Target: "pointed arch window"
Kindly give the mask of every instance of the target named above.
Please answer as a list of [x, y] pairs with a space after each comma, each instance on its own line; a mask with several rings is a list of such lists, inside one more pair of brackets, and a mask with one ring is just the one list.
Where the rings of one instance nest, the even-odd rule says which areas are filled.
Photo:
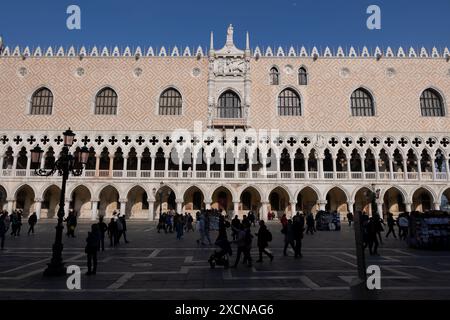
[[117, 111], [118, 97], [116, 92], [111, 88], [107, 87], [99, 91], [96, 96], [95, 105], [95, 115], [116, 115]]
[[278, 99], [278, 116], [301, 116], [301, 102], [300, 97], [294, 90], [290, 89], [285, 89], [279, 94]]
[[306, 69], [307, 68], [301, 67], [298, 72], [298, 77], [299, 85], [307, 85], [308, 83], [308, 75]]
[[374, 101], [372, 95], [366, 89], [360, 88], [352, 92], [351, 99], [351, 110], [352, 116], [374, 116], [375, 112], [374, 111]]
[[51, 91], [47, 88], [41, 88], [39, 89], [33, 93], [31, 101], [31, 107], [30, 114], [33, 115], [50, 115], [52, 114], [53, 102], [53, 95]]
[[182, 115], [182, 97], [179, 91], [173, 88], [169, 88], [162, 93], [159, 100], [159, 115]]
[[421, 96], [420, 99], [421, 112], [422, 116], [433, 117], [443, 117], [445, 114], [444, 109], [443, 100], [440, 94], [436, 90], [429, 88], [424, 91]]
[[276, 67], [272, 67], [270, 71], [270, 85], [279, 85], [279, 77], [280, 77], [278, 69]]
[[228, 90], [222, 94], [219, 98], [218, 105], [218, 114], [220, 118], [241, 118], [242, 116], [241, 105], [241, 101], [239, 97], [234, 91]]

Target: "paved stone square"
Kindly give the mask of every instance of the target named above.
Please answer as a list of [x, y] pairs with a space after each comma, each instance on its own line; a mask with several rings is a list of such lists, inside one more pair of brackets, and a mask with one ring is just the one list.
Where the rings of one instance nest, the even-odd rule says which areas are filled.
[[[218, 299], [222, 300], [243, 299], [351, 299], [352, 295], [349, 284], [356, 275], [356, 264], [353, 229], [345, 225], [340, 232], [319, 232], [314, 235], [305, 235], [303, 243], [303, 259], [294, 260], [292, 250], [289, 257], [282, 257], [283, 239], [278, 222], [268, 223], [274, 237], [269, 249], [276, 255], [272, 264], [267, 259], [261, 264], [255, 263], [252, 269], [241, 264], [237, 269], [210, 268], [207, 261], [214, 247], [197, 247], [198, 233], [187, 233], [181, 241], [176, 240], [175, 234], [156, 233], [156, 223], [141, 221], [128, 221], [129, 244], [121, 244], [119, 248], [108, 248], [100, 253], [97, 276], [86, 276], [86, 257], [84, 253], [85, 241], [90, 222], [81, 222], [76, 230], [77, 238], [64, 238], [64, 259], [67, 265], [79, 265], [82, 269], [82, 289], [71, 291], [66, 288], [66, 278], [47, 279], [41, 276], [51, 256], [51, 247], [54, 237], [55, 221], [40, 221], [36, 228], [36, 234], [27, 236], [25, 224], [20, 237], [14, 238], [7, 236], [5, 249], [0, 254], [0, 299]], [[384, 241], [379, 251], [381, 257], [367, 257], [367, 265], [378, 264], [382, 270], [381, 289], [375, 297], [379, 299], [450, 299], [450, 252], [440, 251], [423, 251], [411, 249], [402, 241], [391, 238]], [[254, 247], [252, 254], [255, 261], [257, 253]], [[217, 235], [213, 231], [212, 240]]]

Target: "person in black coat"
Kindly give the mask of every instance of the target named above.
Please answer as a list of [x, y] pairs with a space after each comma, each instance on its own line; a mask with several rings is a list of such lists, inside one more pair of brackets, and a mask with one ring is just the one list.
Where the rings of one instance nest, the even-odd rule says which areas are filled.
[[37, 217], [36, 212], [33, 212], [28, 219], [29, 228], [28, 232], [28, 236], [31, 233], [35, 234], [34, 233], [34, 226], [36, 225], [37, 221]]
[[126, 223], [126, 219], [125, 215], [121, 215], [123, 216], [119, 216], [119, 218], [121, 222], [123, 227], [121, 235], [123, 235], [123, 236], [125, 243], [129, 243], [129, 241], [127, 239], [126, 234], [127, 228]]
[[87, 255], [87, 264], [88, 270], [87, 275], [94, 275], [96, 274], [97, 266], [97, 253], [99, 245], [99, 228], [98, 224], [93, 224], [91, 227], [91, 232], [88, 232], [88, 236], [86, 240], [86, 243], [85, 252]]
[[257, 243], [259, 251], [259, 259], [255, 262], [262, 262], [263, 258], [262, 253], [266, 254], [270, 259], [270, 261], [273, 261], [274, 256], [269, 252], [267, 250], [268, 244], [271, 240], [272, 237], [270, 232], [267, 228], [263, 220], [262, 222], [262, 219], [259, 223], [260, 227], [258, 231], [259, 232], [255, 234], [257, 237]]
[[104, 243], [105, 233], [107, 232], [108, 228], [108, 227], [104, 221], [104, 217], [100, 215], [98, 224], [99, 230], [99, 246], [98, 250], [100, 251], [100, 247], [103, 252], [104, 250]]
[[392, 213], [390, 212], [388, 212], [387, 222], [388, 228], [388, 232], [386, 234], [386, 239], [392, 233], [395, 239], [396, 237], [397, 239], [394, 227], [396, 223]]
[[110, 241], [110, 247], [116, 246], [117, 242], [117, 238], [118, 234], [116, 222], [115, 221], [112, 217], [108, 225], [108, 234]]
[[232, 236], [234, 242], [237, 239], [240, 228], [241, 223], [238, 217], [238, 215], [234, 215], [236, 216], [232, 219], [231, 225], [232, 229]]
[[295, 244], [295, 258], [303, 257], [302, 256], [301, 250], [302, 248], [302, 242], [304, 229], [305, 221], [304, 216], [297, 213], [293, 220], [293, 228]]

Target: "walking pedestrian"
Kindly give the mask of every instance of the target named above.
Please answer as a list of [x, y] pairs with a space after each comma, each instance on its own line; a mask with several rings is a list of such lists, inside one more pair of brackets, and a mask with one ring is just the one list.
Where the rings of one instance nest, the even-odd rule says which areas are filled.
[[388, 212], [387, 223], [388, 227], [388, 231], [386, 235], [386, 239], [392, 233], [394, 238], [397, 238], [395, 232], [394, 228], [395, 224], [395, 220], [392, 213], [390, 212]]
[[122, 225], [122, 233], [125, 243], [129, 243], [129, 242], [126, 235], [127, 233], [127, 229], [126, 218], [125, 214], [120, 216], [119, 215], [119, 219]]
[[289, 244], [295, 253], [295, 243], [294, 236], [293, 223], [291, 219], [289, 219], [286, 226], [283, 230], [285, 231], [283, 232], [285, 237], [284, 240], [284, 247], [283, 254], [284, 256], [288, 256], [287, 251]]
[[302, 257], [301, 248], [302, 250], [302, 243], [304, 228], [304, 216], [299, 214], [299, 212], [298, 211], [295, 217], [294, 216], [293, 225], [293, 229], [295, 244], [295, 258], [299, 258]]
[[110, 247], [115, 247], [117, 244], [117, 226], [115, 221], [114, 218], [111, 218], [109, 223], [108, 226], [108, 236], [110, 240]]
[[104, 250], [104, 242], [105, 234], [108, 230], [108, 227], [104, 221], [104, 217], [100, 215], [98, 224], [99, 234], [99, 246], [98, 250], [100, 251], [100, 247], [103, 252]]
[[235, 215], [235, 216], [232, 220], [231, 224], [232, 228], [232, 237], [233, 241], [236, 241], [237, 237], [238, 239], [238, 234], [240, 230], [240, 227], [241, 223], [238, 217], [238, 215]]
[[306, 218], [306, 222], [307, 226], [306, 234], [311, 233], [309, 234], [313, 235], [315, 230], [314, 226], [315, 222], [314, 217], [312, 214], [313, 213], [309, 213]]
[[200, 238], [196, 240], [197, 244], [200, 245], [205, 245], [204, 241], [205, 239], [205, 234], [204, 236], [205, 230], [205, 223], [203, 214], [202, 214], [199, 212], [198, 211], [196, 215], [197, 217], [197, 223], [196, 228], [199, 233], [200, 237]]
[[367, 225], [367, 235], [369, 251], [370, 255], [379, 255], [377, 250], [379, 244], [377, 234], [377, 224], [376, 219], [378, 218], [372, 217], [371, 217]]
[[401, 234], [400, 236], [399, 234], [400, 239], [405, 240], [407, 239], [408, 233], [409, 221], [406, 213], [403, 213], [399, 219], [399, 226]]
[[31, 232], [33, 235], [34, 233], [34, 226], [36, 225], [37, 221], [37, 216], [36, 212], [33, 212], [28, 219], [29, 228], [28, 233], [29, 236]]
[[351, 225], [353, 221], [354, 218], [352, 213], [350, 212], [347, 213], [347, 218], [349, 227], [351, 227]]
[[99, 228], [98, 224], [94, 224], [91, 226], [91, 230], [88, 234], [86, 241], [87, 244], [85, 248], [85, 252], [87, 255], [87, 264], [88, 270], [87, 275], [94, 275], [96, 274], [97, 266], [97, 253], [99, 245]]
[[259, 225], [260, 227], [258, 231], [255, 235], [257, 236], [257, 243], [259, 251], [259, 259], [255, 262], [262, 262], [263, 258], [262, 254], [264, 253], [265, 254], [269, 257], [271, 262], [273, 261], [274, 257], [267, 249], [268, 245], [272, 240], [272, 235], [270, 231], [267, 228], [263, 220], [259, 220]]
[[241, 253], [245, 255], [246, 245], [246, 231], [244, 230], [244, 226], [240, 224], [237, 230], [236, 231], [237, 235], [236, 240], [232, 241], [237, 244], [237, 253], [235, 262], [233, 266], [231, 267], [236, 268], [240, 260], [241, 256]]
[[68, 215], [65, 221], [67, 225], [67, 234], [68, 238], [70, 236], [73, 238], [75, 238], [75, 230], [77, 223], [77, 218], [75, 212], [72, 210], [70, 210]]
[[10, 216], [11, 230], [11, 236], [17, 236], [18, 222], [19, 224], [18, 217], [18, 213], [16, 209], [15, 212], [14, 210]]
[[0, 242], [1, 240], [0, 249], [3, 250], [4, 248], [5, 241], [5, 237], [7, 230], [7, 225], [6, 221], [8, 214], [7, 216], [7, 212], [3, 212], [0, 216]]

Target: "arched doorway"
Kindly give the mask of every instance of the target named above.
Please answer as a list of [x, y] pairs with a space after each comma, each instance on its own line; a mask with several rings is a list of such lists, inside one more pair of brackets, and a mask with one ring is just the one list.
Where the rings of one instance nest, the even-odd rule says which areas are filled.
[[395, 216], [398, 216], [400, 212], [401, 213], [406, 211], [405, 204], [405, 200], [403, 195], [397, 188], [393, 187], [392, 187], [386, 191], [383, 198], [384, 209], [385, 213], [391, 213]]
[[442, 211], [450, 212], [450, 187], [443, 192], [441, 199], [441, 203], [440, 208]]
[[[368, 188], [366, 187], [362, 187], [364, 188], [359, 189], [355, 195], [354, 209], [354, 213], [360, 211], [371, 216], [372, 216], [373, 212], [372, 211], [372, 199], [371, 201], [372, 194], [371, 196], [372, 191]], [[382, 217], [382, 213], [378, 213], [381, 215]]]
[[19, 188], [16, 192], [15, 199], [16, 199], [15, 204], [15, 209], [22, 210], [23, 212], [23, 216], [25, 217], [27, 216], [34, 211], [34, 204], [35, 194], [32, 188], [28, 185], [23, 185], [23, 186]]
[[269, 195], [270, 211], [270, 212], [275, 213], [275, 215], [279, 218], [281, 218], [283, 214], [285, 214], [289, 215], [290, 205], [290, 198], [288, 193], [284, 188], [280, 187], [277, 187], [271, 191]]
[[119, 198], [119, 194], [116, 188], [112, 186], [107, 186], [100, 191], [99, 202], [99, 215], [102, 216], [107, 217], [111, 217], [115, 210], [118, 214], [120, 209]]
[[59, 209], [60, 193], [61, 192], [60, 188], [54, 185], [53, 185], [49, 187], [48, 187], [43, 194], [43, 201], [41, 207], [41, 217], [52, 218], [56, 217]]
[[249, 211], [253, 211], [257, 217], [261, 216], [260, 208], [261, 210], [261, 196], [257, 189], [253, 187], [246, 187], [242, 192], [240, 196], [240, 210], [239, 214], [242, 215], [248, 215]]
[[202, 191], [197, 187], [195, 186], [191, 186], [193, 187], [188, 188], [184, 194], [183, 201], [183, 211], [186, 212], [193, 214], [205, 208], [204, 201], [204, 195]]
[[427, 190], [424, 188], [420, 188], [414, 192], [412, 200], [413, 200], [412, 206], [412, 210], [415, 211], [421, 212], [425, 212], [433, 209], [433, 197], [431, 193]]
[[212, 208], [215, 209], [222, 210], [228, 214], [230, 211], [234, 209], [233, 206], [233, 197], [231, 192], [225, 187], [218, 187], [214, 192], [212, 196]]
[[318, 210], [317, 201], [318, 203], [318, 196], [315, 190], [310, 187], [304, 187], [299, 193], [297, 197], [296, 211], [301, 211], [306, 214], [307, 213], [311, 213], [316, 214]]
[[6, 189], [2, 186], [0, 184], [0, 210], [6, 210], [7, 208], [7, 194]]
[[342, 189], [338, 187], [334, 187], [329, 191], [328, 192], [326, 196], [327, 203], [326, 207], [326, 211], [333, 212], [338, 212], [341, 216], [341, 220], [345, 217], [348, 212], [348, 206], [347, 204], [348, 200], [346, 194]]
[[134, 218], [143, 219], [148, 217], [149, 209], [148, 196], [146, 192], [143, 187], [139, 186], [135, 186], [127, 193], [127, 202], [125, 211], [127, 218]]
[[177, 209], [176, 202], [176, 196], [174, 191], [169, 187], [165, 185], [164, 185], [157, 190], [155, 196], [155, 201], [154, 208], [155, 216], [159, 218], [160, 214], [161, 213], [165, 213], [170, 211], [171, 210], [175, 210]]
[[74, 210], [78, 217], [84, 219], [88, 219], [91, 217], [92, 211], [91, 198], [91, 194], [88, 188], [84, 185], [80, 185], [75, 188], [72, 193], [71, 198], [70, 208]]

